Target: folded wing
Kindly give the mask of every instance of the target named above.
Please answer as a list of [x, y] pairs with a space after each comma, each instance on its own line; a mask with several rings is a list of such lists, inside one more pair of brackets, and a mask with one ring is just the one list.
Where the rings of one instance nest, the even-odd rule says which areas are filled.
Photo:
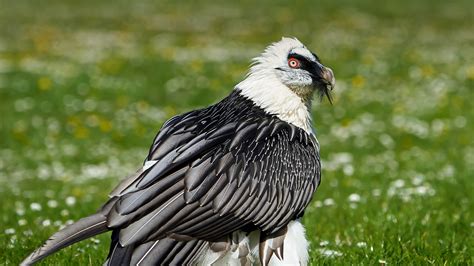
[[246, 227], [257, 228], [270, 235], [280, 230], [290, 221], [301, 216], [320, 180], [320, 164], [317, 144], [314, 138], [301, 129], [272, 117], [252, 119], [219, 124], [216, 120], [208, 120], [200, 114], [190, 113], [168, 123], [156, 137], [147, 159], [154, 164], [150, 168], [124, 182], [113, 195], [119, 198], [107, 217], [107, 225], [111, 228], [119, 230], [119, 242], [123, 246], [154, 241], [168, 237], [179, 240], [199, 239], [213, 242], [218, 241], [233, 231]]

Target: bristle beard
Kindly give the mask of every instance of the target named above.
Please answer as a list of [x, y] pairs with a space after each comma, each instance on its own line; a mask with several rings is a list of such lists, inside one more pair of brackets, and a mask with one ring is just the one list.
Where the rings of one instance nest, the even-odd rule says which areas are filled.
[[319, 100], [322, 101], [325, 96], [327, 97], [330, 104], [332, 105], [333, 103], [333, 97], [330, 90], [324, 84], [324, 88], [320, 88], [319, 91]]

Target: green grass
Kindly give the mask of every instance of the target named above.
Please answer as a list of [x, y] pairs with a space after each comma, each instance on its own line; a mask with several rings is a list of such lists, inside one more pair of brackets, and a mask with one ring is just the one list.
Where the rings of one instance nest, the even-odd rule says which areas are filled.
[[[319, 55], [325, 64], [333, 69], [337, 80], [334, 105], [316, 102], [313, 113], [323, 158], [323, 181], [304, 217], [311, 248], [311, 264], [397, 264], [474, 265], [473, 213], [474, 189], [474, 44], [474, 6], [471, 1], [448, 2], [444, 1], [336, 1], [304, 2], [268, 1], [255, 5], [253, 1], [220, 3], [208, 0], [179, 5], [173, 1], [157, 4], [152, 1], [44, 1], [40, 2], [0, 0], [0, 225], [0, 264], [15, 265], [62, 225], [94, 212], [107, 199], [107, 194], [119, 180], [139, 167], [156, 132], [164, 121], [172, 115], [213, 103], [225, 96], [244, 75], [251, 57], [255, 56], [268, 44], [284, 36], [296, 36]], [[43, 261], [43, 265], [100, 265], [108, 252], [108, 234], [69, 248]]]

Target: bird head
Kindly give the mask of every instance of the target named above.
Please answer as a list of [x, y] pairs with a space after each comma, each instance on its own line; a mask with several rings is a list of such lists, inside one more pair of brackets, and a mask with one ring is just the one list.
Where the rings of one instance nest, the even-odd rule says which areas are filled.
[[330, 68], [323, 66], [317, 55], [306, 48], [300, 41], [295, 38], [287, 38], [283, 37], [280, 41], [273, 43], [267, 47], [261, 55], [253, 59], [253, 63], [245, 79], [236, 85], [236, 89], [240, 91], [244, 96], [252, 100], [259, 106], [268, 112], [276, 115], [282, 119], [310, 131], [310, 123], [311, 117], [310, 110], [311, 100], [316, 91], [321, 98], [326, 95], [331, 103], [331, 91], [335, 85], [335, 80], [333, 72]]
[[252, 67], [248, 76], [255, 75], [267, 75], [267, 79], [272, 76], [300, 97], [305, 101], [310, 100], [315, 91], [322, 97], [326, 95], [331, 103], [331, 97], [330, 93], [335, 85], [335, 80], [334, 75], [331, 69], [323, 65], [317, 55], [305, 47], [300, 41], [295, 38], [284, 38], [280, 41], [269, 45], [259, 57], [254, 58]]

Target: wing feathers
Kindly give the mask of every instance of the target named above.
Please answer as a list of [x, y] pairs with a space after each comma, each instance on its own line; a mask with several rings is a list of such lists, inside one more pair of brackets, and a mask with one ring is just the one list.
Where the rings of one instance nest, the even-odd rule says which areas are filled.
[[111, 197], [119, 196], [123, 195], [123, 191], [136, 181], [143, 173], [143, 167], [142, 167], [134, 174], [126, 178], [122, 181], [119, 184], [109, 195]]
[[206, 195], [201, 198], [200, 201], [202, 207], [202, 205], [206, 205], [210, 202], [213, 201], [218, 194], [218, 193], [222, 192], [222, 191], [227, 184], [228, 184], [228, 180], [226, 172], [219, 177], [217, 181], [211, 188]]
[[101, 212], [82, 219], [56, 233], [39, 248], [29, 255], [20, 265], [30, 265], [43, 258], [61, 249], [80, 241], [104, 232], [108, 231], [106, 224], [106, 218]]
[[[187, 170], [184, 181], [186, 189], [189, 191], [191, 191], [195, 189], [205, 181], [205, 180], [214, 169], [213, 165], [210, 163], [211, 159], [212, 158], [208, 158], [206, 161], [198, 165], [193, 165]], [[215, 173], [211, 178], [216, 178], [216, 177]]]
[[[283, 246], [279, 244], [281, 236], [274, 235], [285, 227], [288, 222], [301, 216], [320, 180], [319, 147], [316, 139], [303, 130], [266, 113], [236, 91], [223, 101], [206, 109], [195, 111], [170, 119], [156, 136], [147, 157], [147, 161], [156, 161], [153, 165], [149, 163], [117, 186], [111, 194], [113, 198], [99, 213], [83, 219], [59, 232], [25, 260], [24, 265], [32, 263], [57, 250], [88, 237], [113, 229], [113, 242], [108, 262], [109, 265], [136, 264], [183, 264], [194, 263], [206, 246], [206, 241], [217, 241], [238, 229], [259, 227], [268, 238], [261, 248], [263, 264], [268, 262], [274, 252], [279, 259], [283, 257]], [[189, 240], [195, 238], [202, 240]]]
[[154, 181], [158, 180], [160, 178], [165, 174], [176, 168], [176, 164], [173, 163], [173, 161], [176, 157], [178, 154], [176, 150], [172, 150], [174, 151], [171, 151], [158, 161], [151, 169], [138, 183], [136, 187], [140, 189], [141, 189], [149, 185]]
[[233, 195], [233, 194], [237, 187], [237, 182], [235, 181], [231, 181], [231, 183], [227, 184], [223, 191], [222, 191], [217, 195], [213, 201], [213, 208], [215, 212], [219, 212], [220, 214], [220, 211], [225, 205]]
[[167, 189], [179, 182], [179, 181], [184, 175], [187, 169], [188, 168], [181, 168], [175, 172], [165, 177], [154, 184], [144, 189], [140, 190], [135, 193], [131, 193], [122, 197], [116, 207], [118, 212], [123, 215], [125, 215], [135, 211], [144, 205], [152, 199]]
[[125, 246], [146, 239], [150, 232], [154, 230], [160, 221], [169, 217], [175, 213], [174, 211], [178, 210], [183, 207], [185, 203], [182, 199], [183, 192], [180, 192], [173, 197], [169, 200], [161, 207], [156, 209], [145, 216], [139, 220], [133, 223], [120, 231], [120, 245]]

